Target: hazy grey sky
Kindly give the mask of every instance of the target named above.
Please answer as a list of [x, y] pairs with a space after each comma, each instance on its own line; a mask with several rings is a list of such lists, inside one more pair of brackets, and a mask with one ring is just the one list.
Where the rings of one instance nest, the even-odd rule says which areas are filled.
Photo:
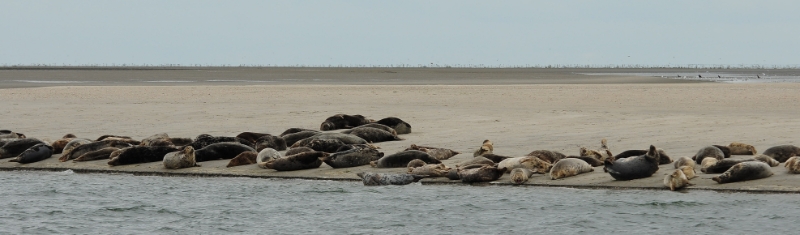
[[800, 1], [694, 1], [373, 1], [148, 1], [75, 0], [67, 1], [15, 1], [1, 0], [0, 8], [0, 64], [114, 64], [252, 65], [332, 65], [463, 64], [506, 65], [587, 64], [592, 65], [619, 64], [671, 65], [678, 64], [731, 64], [800, 65]]

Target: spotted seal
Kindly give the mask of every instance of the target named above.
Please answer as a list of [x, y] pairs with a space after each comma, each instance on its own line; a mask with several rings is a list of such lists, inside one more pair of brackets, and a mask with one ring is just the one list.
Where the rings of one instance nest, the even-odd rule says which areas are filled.
[[339, 151], [332, 154], [324, 160], [325, 163], [333, 168], [339, 168], [354, 167], [358, 166], [369, 165], [373, 161], [377, 161], [384, 156], [383, 152], [378, 151], [378, 149], [371, 145], [353, 145], [353, 148], [343, 151]]
[[376, 123], [384, 125], [393, 128], [396, 132], [398, 134], [407, 134], [411, 133], [411, 125], [399, 118], [395, 117], [388, 117], [378, 120]]
[[73, 162], [79, 162], [90, 161], [106, 159], [110, 159], [110, 155], [114, 152], [120, 149], [121, 148], [113, 147], [106, 147], [98, 150], [92, 151], [85, 153], [74, 159], [73, 158]]
[[102, 149], [107, 147], [124, 148], [132, 146], [132, 145], [124, 141], [116, 140], [110, 140], [107, 139], [99, 141], [81, 145], [76, 147], [67, 153], [62, 155], [58, 160], [62, 162], [75, 159], [79, 157], [84, 154]]
[[602, 160], [601, 162], [597, 157], [593, 156], [568, 156], [564, 159], [572, 158], [573, 159], [578, 159], [584, 161], [593, 167], [601, 166], [604, 164]]
[[367, 186], [395, 185], [405, 185], [417, 182], [426, 177], [421, 175], [403, 174], [381, 173], [361, 172], [356, 175], [361, 178], [364, 185]]
[[782, 163], [787, 161], [789, 158], [800, 155], [800, 148], [793, 145], [781, 145], [777, 146], [771, 147], [765, 150], [762, 154], [769, 156], [778, 161]]
[[[305, 131], [310, 131], [318, 133], [322, 133], [320, 131], [316, 130], [302, 128], [298, 128], [294, 127], [296, 128], [289, 128], [280, 134], [279, 136], [282, 137], [286, 136], [286, 135], [300, 132]], [[291, 145], [290, 143], [289, 145]]]
[[613, 156], [607, 145], [607, 141], [604, 137], [602, 140], [601, 138], [601, 146], [598, 150], [589, 149], [585, 147], [580, 147], [579, 152], [579, 156], [591, 156], [597, 158], [600, 162], [604, 161], [609, 157]]
[[365, 140], [369, 142], [374, 143], [389, 141], [399, 141], [404, 139], [397, 136], [397, 135], [387, 131], [376, 128], [368, 127], [361, 127], [351, 130], [350, 134], [360, 137]]
[[771, 167], [775, 167], [779, 165], [781, 163], [776, 160], [766, 155], [760, 154], [754, 157], [753, 158], [753, 159], [764, 162], [771, 166]]
[[513, 158], [506, 159], [497, 164], [497, 168], [515, 169], [516, 168], [525, 168], [530, 170], [535, 173], [545, 174], [550, 171], [553, 165], [549, 163], [538, 158], [532, 157], [515, 157]]
[[451, 169], [443, 164], [427, 164], [417, 167], [409, 167], [407, 173], [417, 175], [422, 175], [430, 177], [442, 177], [446, 175]]
[[166, 169], [177, 169], [193, 167], [199, 167], [195, 159], [195, 151], [193, 147], [189, 146], [183, 146], [180, 150], [172, 152], [166, 153], [162, 161], [163, 164]]
[[324, 160], [328, 158], [330, 154], [328, 153], [317, 151], [310, 151], [284, 157], [267, 161], [268, 162], [259, 163], [259, 166], [263, 168], [272, 169], [279, 171], [291, 171], [307, 169], [318, 168], [320, 167]]
[[25, 164], [30, 163], [41, 161], [51, 157], [53, 154], [53, 148], [48, 145], [43, 143], [39, 143], [27, 149], [20, 154], [16, 157], [10, 160], [10, 162], [17, 162], [21, 164]]
[[411, 150], [407, 151], [402, 151], [391, 155], [385, 156], [375, 161], [370, 162], [371, 167], [384, 168], [389, 168], [406, 167], [409, 162], [414, 159], [419, 159], [424, 161], [429, 164], [437, 164], [442, 162], [423, 152], [416, 150]]
[[253, 143], [243, 139], [234, 137], [217, 136], [213, 136], [206, 134], [198, 135], [190, 145], [196, 150], [199, 150], [207, 146], [215, 143], [234, 142], [242, 144], [250, 147], [254, 147]]
[[366, 124], [359, 126], [355, 127], [352, 129], [346, 130], [341, 132], [341, 133], [348, 134], [352, 134], [352, 131], [356, 130], [360, 128], [364, 128], [366, 127], [379, 129], [391, 133], [391, 134], [396, 136], [398, 134], [395, 129], [385, 125], [376, 123], [368, 123], [370, 124]]
[[304, 152], [314, 151], [316, 151], [308, 147], [293, 147], [285, 152], [284, 155], [284, 156], [288, 156], [293, 155]]
[[788, 159], [787, 160], [785, 163], [785, 168], [787, 168], [789, 173], [796, 174], [800, 174], [800, 157], [795, 156]]
[[494, 181], [498, 179], [506, 172], [507, 168], [498, 168], [494, 166], [488, 166], [484, 165], [484, 166], [474, 168], [464, 169], [458, 168], [458, 176], [463, 183], [468, 183], [487, 182]]
[[[614, 156], [615, 161], [616, 160], [631, 157], [640, 156], [645, 154], [649, 151], [647, 150], [626, 150]], [[672, 163], [673, 161], [667, 154], [663, 149], [658, 148], [657, 151], [659, 154], [659, 165], [662, 165]]]
[[4, 145], [0, 148], [0, 159], [16, 157], [28, 149], [38, 144], [47, 144], [39, 139], [33, 138], [24, 138], [9, 142]]
[[256, 151], [260, 151], [266, 148], [271, 148], [279, 151], [283, 151], [287, 149], [287, 144], [283, 137], [266, 134], [253, 141]]
[[550, 171], [550, 178], [554, 180], [573, 176], [594, 171], [593, 167], [585, 161], [579, 159], [571, 158], [566, 158], [559, 161], [553, 165]]
[[252, 147], [238, 143], [232, 142], [221, 142], [217, 143], [211, 144], [201, 149], [195, 151], [195, 161], [200, 162], [214, 160], [227, 159], [231, 159], [237, 156], [243, 152], [257, 152]]
[[550, 163], [553, 164], [557, 162], [562, 159], [566, 158], [566, 155], [556, 151], [546, 150], [535, 150], [526, 155], [527, 156], [535, 157]]
[[62, 153], [63, 150], [67, 143], [76, 138], [78, 137], [73, 134], [65, 134], [61, 139], [54, 141], [51, 145], [53, 148], [53, 152], [54, 154], [58, 154]]
[[257, 157], [258, 153], [253, 151], [245, 151], [236, 156], [230, 160], [226, 167], [231, 167], [245, 165], [256, 164], [257, 162]]
[[607, 159], [604, 163], [604, 171], [608, 172], [615, 180], [630, 180], [649, 177], [653, 175], [659, 168], [659, 154], [655, 146], [651, 145], [649, 150], [646, 154], [639, 156], [623, 158], [618, 160], [613, 157]]
[[283, 139], [287, 146], [292, 146], [297, 142], [304, 139], [311, 137], [318, 134], [323, 133], [318, 131], [308, 130], [310, 131], [304, 131], [293, 133], [287, 134], [280, 137]]
[[697, 165], [695, 161], [688, 157], [680, 157], [682, 158], [677, 158], [679, 159], [675, 161], [674, 164], [675, 169], [677, 169], [681, 167], [682, 166], [690, 166], [694, 168]]
[[420, 146], [413, 144], [409, 147], [404, 150], [417, 150], [422, 151], [427, 153], [431, 156], [439, 160], [446, 160], [456, 155], [460, 154], [460, 152], [455, 151], [451, 149], [435, 147], [424, 146]]
[[241, 132], [234, 137], [239, 138], [255, 143], [259, 138], [266, 136], [271, 136], [271, 135], [267, 133], [249, 132]]
[[534, 172], [531, 171], [526, 168], [514, 168], [510, 173], [511, 182], [518, 185], [527, 182]]
[[712, 178], [715, 181], [720, 184], [734, 182], [745, 181], [765, 178], [773, 175], [769, 165], [763, 162], [757, 161], [748, 161], [746, 162], [738, 163], [720, 175]]
[[107, 165], [114, 166], [153, 162], [157, 162], [162, 161], [167, 153], [173, 152], [178, 150], [178, 148], [171, 146], [133, 146], [131, 147], [123, 148], [113, 152], [110, 156], [110, 159]]
[[703, 159], [708, 157], [715, 158], [718, 160], [721, 160], [725, 158], [722, 150], [715, 146], [707, 146], [700, 149], [695, 156], [695, 161], [697, 164], [701, 164]]
[[733, 142], [728, 145], [728, 147], [730, 150], [730, 154], [735, 155], [756, 155], [757, 153], [756, 149], [751, 145], [743, 143], [737, 142]]

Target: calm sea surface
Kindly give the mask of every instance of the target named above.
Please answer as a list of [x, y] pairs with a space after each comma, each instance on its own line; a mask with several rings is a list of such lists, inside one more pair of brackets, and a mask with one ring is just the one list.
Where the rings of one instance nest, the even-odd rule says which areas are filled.
[[755, 234], [794, 234], [800, 227], [796, 218], [800, 211], [800, 196], [788, 194], [756, 194], [697, 191], [680, 192], [627, 190], [600, 190], [532, 187], [435, 185], [420, 185], [367, 187], [358, 182], [347, 182], [237, 178], [193, 178], [95, 174], [78, 174], [70, 172], [15, 172], [0, 172], [0, 234], [184, 234], [188, 233], [215, 234], [225, 233], [274, 234], [534, 234], [548, 233], [569, 234], [581, 233], [598, 234]]

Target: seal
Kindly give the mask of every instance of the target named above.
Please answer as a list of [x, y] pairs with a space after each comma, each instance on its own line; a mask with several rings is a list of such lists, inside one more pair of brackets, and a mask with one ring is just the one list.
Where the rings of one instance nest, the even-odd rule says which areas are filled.
[[292, 143], [292, 147], [296, 147], [305, 146], [311, 141], [317, 139], [336, 139], [341, 141], [345, 144], [367, 144], [368, 142], [362, 138], [354, 135], [338, 133], [321, 133], [298, 141], [293, 144]]
[[374, 143], [389, 141], [396, 141], [405, 140], [390, 132], [376, 128], [368, 127], [359, 127], [353, 129], [349, 134], [357, 136], [369, 142]]
[[295, 148], [291, 148], [285, 152], [284, 156], [288, 156], [293, 155], [304, 152], [314, 151], [314, 150], [308, 147], [293, 147]]
[[282, 135], [281, 138], [283, 138], [287, 146], [291, 146], [293, 145], [300, 140], [308, 138], [321, 133], [323, 132], [321, 132], [313, 130], [308, 130], [310, 131], [304, 131], [286, 134], [287, 135]]
[[[649, 151], [647, 150], [628, 150], [614, 156], [614, 159], [619, 159], [631, 157], [644, 155]], [[660, 157], [659, 160], [659, 165], [668, 164], [673, 162], [673, 161], [666, 153], [663, 149], [658, 148], [657, 151], [658, 152]]]
[[658, 169], [660, 156], [655, 146], [651, 145], [650, 148], [646, 154], [640, 156], [630, 157], [619, 159], [615, 159], [615, 157], [611, 157], [604, 162], [604, 171], [608, 172], [615, 180], [630, 180], [644, 178], [652, 176]]
[[800, 172], [800, 157], [795, 156], [788, 159], [787, 160], [785, 164], [785, 168], [787, 168], [789, 173], [795, 174], [799, 174]]
[[256, 164], [257, 162], [257, 157], [258, 153], [253, 151], [245, 151], [233, 158], [231, 160], [226, 167], [231, 167], [245, 165]]
[[71, 134], [67, 134], [60, 139], [53, 142], [51, 145], [53, 148], [53, 152], [54, 154], [58, 154], [62, 153], [63, 150], [67, 143], [76, 138], [77, 138], [75, 135]]
[[491, 141], [487, 139], [488, 140], [484, 140], [482, 145], [479, 149], [474, 152], [473, 156], [476, 157], [480, 156], [484, 154], [491, 153], [493, 152], [493, 144]]
[[88, 139], [82, 138], [74, 138], [74, 139], [68, 142], [64, 147], [61, 154], [66, 155], [75, 148], [79, 146], [84, 144], [88, 144], [94, 142], [94, 141]]
[[384, 125], [392, 128], [395, 129], [396, 133], [399, 134], [407, 134], [411, 133], [411, 125], [401, 119], [396, 117], [388, 117], [378, 120], [376, 123]]
[[0, 148], [0, 159], [16, 157], [28, 149], [38, 144], [47, 144], [39, 139], [33, 138], [24, 138], [22, 139], [18, 139], [7, 143]]
[[380, 152], [375, 146], [369, 145], [351, 145], [352, 148], [342, 151], [338, 151], [332, 154], [327, 158], [323, 160], [325, 163], [333, 168], [343, 168], [360, 166], [369, 165], [373, 161], [377, 161], [383, 157], [384, 153]]
[[121, 148], [113, 147], [106, 147], [98, 150], [85, 153], [74, 159], [73, 158], [73, 162], [78, 162], [89, 161], [106, 159], [110, 159], [110, 155], [115, 151], [120, 149]]
[[316, 151], [321, 151], [331, 153], [337, 152], [338, 149], [345, 145], [343, 142], [337, 139], [314, 139], [309, 142], [304, 146], [300, 146], [303, 147], [308, 147]]
[[579, 156], [591, 156], [596, 158], [600, 161], [602, 162], [609, 157], [613, 156], [607, 145], [607, 141], [605, 138], [601, 139], [601, 146], [599, 149], [595, 150], [589, 149], [585, 147], [581, 147], [579, 151]]
[[484, 166], [486, 165], [480, 167], [467, 169], [458, 169], [458, 175], [463, 183], [468, 183], [487, 182], [494, 181], [498, 179], [506, 172], [507, 168], [498, 168], [494, 166]]
[[407, 166], [409, 168], [414, 168], [423, 166], [427, 164], [423, 161], [419, 159], [415, 159], [411, 161], [410, 161]]
[[679, 159], [675, 161], [674, 164], [675, 169], [677, 169], [681, 167], [682, 166], [687, 166], [696, 167], [696, 162], [690, 158], [688, 157], [680, 157], [682, 158], [677, 158]]
[[67, 153], [62, 155], [59, 159], [59, 161], [64, 162], [75, 159], [79, 157], [84, 154], [102, 149], [107, 147], [124, 148], [133, 146], [125, 141], [105, 139], [100, 141], [95, 142], [81, 145], [76, 147]]
[[[499, 163], [507, 159], [513, 158], [514, 157], [507, 156], [503, 156], [490, 153], [487, 153], [480, 156], [481, 157], [486, 158], [496, 163]], [[511, 169], [510, 167], [509, 169]]]
[[51, 157], [53, 154], [53, 148], [47, 144], [41, 143], [33, 146], [27, 149], [20, 154], [16, 157], [10, 160], [10, 162], [17, 162], [21, 164], [25, 164], [30, 163], [41, 161]]
[[10, 138], [11, 139], [22, 139], [27, 137], [25, 135], [21, 133], [17, 133], [9, 130], [0, 130], [0, 139]]
[[442, 177], [448, 174], [451, 169], [443, 164], [427, 164], [422, 166], [416, 167], [408, 167], [408, 173], [415, 175], [423, 175], [429, 177]]
[[731, 152], [730, 148], [727, 147], [729, 146], [715, 145], [711, 145], [718, 148], [723, 152], [723, 157], [726, 158], [730, 158], [731, 154]]
[[705, 172], [703, 170], [703, 169], [707, 169], [714, 166], [719, 160], [715, 158], [705, 158], [700, 165], [701, 171]]
[[320, 126], [320, 130], [324, 131], [340, 129], [349, 129], [358, 126], [364, 125], [372, 122], [361, 115], [337, 114], [327, 118]]
[[266, 134], [253, 141], [256, 150], [259, 151], [263, 150], [265, 148], [272, 148], [279, 151], [283, 151], [287, 149], [287, 144], [285, 140], [282, 138], [283, 137]]
[[746, 162], [743, 162], [735, 165], [720, 175], [712, 178], [715, 181], [720, 184], [735, 182], [752, 180], [765, 178], [773, 175], [769, 165], [763, 162], [757, 161], [750, 161]]
[[525, 156], [537, 157], [536, 158], [543, 160], [552, 164], [557, 162], [562, 159], [566, 158], [566, 156], [560, 152], [547, 150], [535, 150]]
[[690, 183], [689, 180], [682, 170], [678, 169], [676, 169], [670, 174], [665, 176], [664, 180], [663, 181], [664, 185], [672, 191], [678, 190], [684, 188], [684, 187], [693, 185], [695, 184]]
[[730, 154], [735, 155], [756, 155], [757, 153], [756, 149], [751, 145], [738, 142], [733, 142], [728, 145], [728, 147], [730, 150]]
[[195, 161], [200, 162], [214, 160], [227, 159], [231, 159], [237, 156], [243, 152], [257, 152], [252, 147], [238, 143], [232, 142], [221, 142], [217, 143], [211, 144], [201, 149], [195, 151]]
[[267, 133], [249, 132], [242, 132], [237, 135], [234, 137], [246, 140], [254, 143], [260, 138], [264, 136], [271, 136], [271, 135]]
[[351, 134], [352, 131], [357, 129], [367, 127], [379, 129], [386, 131], [392, 134], [392, 135], [396, 135], [398, 134], [395, 129], [385, 125], [377, 123], [371, 123], [367, 124], [355, 127], [353, 129], [342, 131], [341, 133], [347, 134]]
[[190, 144], [195, 150], [199, 150], [209, 145], [216, 143], [230, 142], [234, 142], [242, 144], [250, 147], [254, 147], [253, 143], [243, 139], [234, 137], [213, 136], [206, 134], [201, 134], [196, 137], [194, 141]]
[[594, 168], [586, 162], [582, 160], [573, 158], [566, 158], [559, 161], [553, 165], [550, 171], [550, 178], [554, 180], [573, 176], [594, 171]]
[[123, 148], [113, 152], [110, 156], [110, 159], [107, 165], [114, 166], [143, 163], [163, 161], [164, 156], [168, 153], [179, 150], [175, 147], [171, 146], [133, 146], [131, 147]]
[[549, 172], [553, 165], [549, 163], [538, 158], [532, 157], [517, 157], [513, 158], [506, 159], [497, 164], [497, 168], [513, 169], [518, 168], [525, 168], [530, 170], [535, 173], [545, 174], [545, 173]]
[[582, 160], [584, 161], [593, 167], [602, 166], [604, 163], [597, 158], [598, 157], [590, 156], [568, 156], [564, 159], [569, 158]]
[[775, 167], [779, 165], [781, 163], [776, 160], [766, 155], [760, 154], [752, 158], [754, 159], [766, 163], [772, 167]]
[[397, 185], [405, 185], [417, 182], [425, 177], [421, 175], [403, 174], [379, 173], [365, 172], [361, 172], [356, 175], [361, 178], [364, 185], [367, 186]]
[[446, 160], [456, 155], [460, 154], [460, 152], [455, 151], [451, 149], [434, 147], [422, 146], [418, 146], [414, 144], [413, 143], [410, 147], [405, 149], [406, 150], [417, 150], [422, 151], [427, 153], [431, 156], [439, 160]]
[[424, 161], [429, 164], [438, 164], [442, 162], [432, 157], [425, 152], [414, 150], [410, 150], [408, 151], [402, 151], [391, 155], [385, 156], [376, 161], [369, 162], [372, 167], [383, 168], [389, 168], [406, 167], [410, 161], [415, 159], [419, 159]]
[[293, 128], [289, 128], [283, 132], [278, 136], [283, 137], [286, 135], [300, 132], [305, 131], [310, 131], [314, 132], [321, 133], [320, 131], [316, 130], [302, 128], [298, 128], [297, 127]]
[[531, 176], [532, 176], [533, 172], [525, 168], [515, 168], [510, 172], [511, 182], [514, 184], [518, 185], [523, 184], [528, 181]]
[[[256, 165], [262, 168], [267, 169], [265, 163], [271, 160], [275, 160], [284, 157], [281, 153], [274, 149], [268, 148], [264, 148], [266, 149], [261, 150], [256, 157]], [[308, 151], [314, 151], [309, 149]]]
[[677, 169], [677, 170], [681, 170], [687, 178], [688, 179], [692, 179], [696, 177], [697, 177], [695, 168], [693, 167], [695, 166], [690, 166], [686, 165], [688, 166], [682, 166]]
[[141, 146], [166, 146], [173, 145], [170, 140], [170, 138], [167, 133], [158, 133], [145, 138], [141, 140], [140, 145]]
[[172, 152], [167, 153], [164, 157], [162, 162], [166, 169], [177, 169], [193, 167], [199, 167], [200, 165], [196, 163], [195, 156], [195, 151], [193, 147], [189, 146], [183, 146], [180, 150]]
[[459, 165], [461, 166], [474, 165], [478, 164], [485, 165], [494, 165], [497, 163], [487, 158], [480, 156], [479, 157], [475, 157], [468, 160], [460, 163], [461, 164], [455, 165], [458, 167]]
[[318, 168], [320, 167], [324, 159], [329, 158], [329, 153], [322, 152], [318, 151], [310, 151], [288, 156], [282, 158], [270, 160], [263, 163], [259, 163], [259, 166], [263, 168], [273, 169], [279, 171], [291, 171], [307, 169]]
[[800, 155], [800, 148], [793, 145], [781, 145], [777, 146], [771, 147], [765, 150], [762, 154], [769, 156], [778, 161], [782, 163], [787, 161], [789, 158]]
[[695, 162], [699, 164], [702, 164], [702, 160], [709, 157], [714, 158], [718, 160], [720, 160], [724, 159], [724, 154], [722, 150], [717, 147], [713, 146], [707, 146], [700, 149], [695, 156]]

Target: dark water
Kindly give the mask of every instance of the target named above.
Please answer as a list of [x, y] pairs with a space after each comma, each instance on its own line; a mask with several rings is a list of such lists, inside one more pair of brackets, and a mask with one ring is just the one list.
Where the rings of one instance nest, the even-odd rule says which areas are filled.
[[528, 187], [421, 185], [366, 187], [359, 182], [345, 182], [235, 178], [189, 178], [94, 174], [77, 174], [69, 172], [18, 172], [0, 172], [3, 181], [0, 185], [0, 234], [85, 234], [108, 233], [120, 234], [187, 233], [216, 234], [222, 233], [275, 234], [529, 234], [549, 233], [572, 234], [581, 232], [593, 234], [690, 234], [753, 233], [792, 234], [800, 228], [795, 218], [800, 210], [800, 196], [787, 194], [755, 194], [694, 191], [683, 193], [665, 191], [609, 190]]

